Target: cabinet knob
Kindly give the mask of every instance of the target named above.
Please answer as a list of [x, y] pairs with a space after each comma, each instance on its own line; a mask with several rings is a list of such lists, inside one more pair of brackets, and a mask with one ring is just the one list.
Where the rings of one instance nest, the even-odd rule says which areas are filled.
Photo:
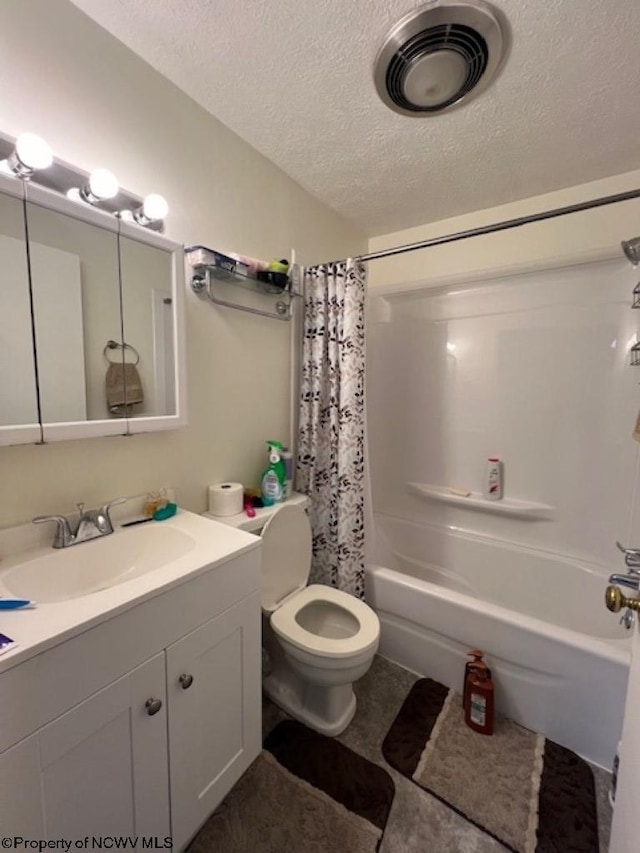
[[158, 699], [151, 698], [146, 701], [145, 706], [148, 715], [152, 716], [156, 714], [161, 710], [162, 706], [162, 700]]
[[178, 680], [181, 686], [184, 690], [188, 689], [192, 685], [193, 681], [193, 676], [190, 674], [181, 674]]

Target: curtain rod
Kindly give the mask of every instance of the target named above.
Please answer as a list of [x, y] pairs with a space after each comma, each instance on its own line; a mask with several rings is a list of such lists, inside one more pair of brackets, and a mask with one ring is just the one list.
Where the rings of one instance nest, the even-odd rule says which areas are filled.
[[365, 262], [423, 249], [474, 237], [502, 231], [528, 224], [624, 201], [640, 198], [640, 188], [571, 205], [521, 217], [490, 225], [482, 226], [468, 230], [454, 233], [363, 255], [357, 256], [354, 260]]

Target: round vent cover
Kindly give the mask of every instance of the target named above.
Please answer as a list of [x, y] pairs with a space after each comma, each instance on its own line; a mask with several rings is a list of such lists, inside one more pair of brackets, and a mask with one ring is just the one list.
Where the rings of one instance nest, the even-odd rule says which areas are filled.
[[375, 86], [382, 100], [393, 110], [405, 115], [432, 115], [457, 107], [485, 89], [498, 72], [506, 52], [506, 27], [500, 20], [496, 11], [482, 0], [466, 0], [462, 2], [448, 2], [434, 2], [407, 15], [391, 29], [377, 55], [374, 71]]

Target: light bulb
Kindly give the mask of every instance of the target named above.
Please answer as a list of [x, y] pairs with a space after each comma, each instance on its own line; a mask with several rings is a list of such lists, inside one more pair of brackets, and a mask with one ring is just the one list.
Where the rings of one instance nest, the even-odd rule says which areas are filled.
[[150, 221], [161, 220], [165, 218], [168, 212], [168, 205], [163, 196], [154, 193], [146, 196], [143, 201], [142, 210], [143, 216]]
[[119, 184], [114, 174], [110, 171], [104, 168], [98, 168], [91, 173], [88, 186], [89, 192], [92, 196], [99, 200], [104, 200], [112, 198], [119, 192]]
[[148, 226], [152, 223], [164, 219], [168, 212], [168, 205], [163, 196], [154, 193], [146, 196], [141, 207], [134, 211], [134, 218], [137, 223], [143, 226]]
[[42, 138], [32, 133], [23, 133], [17, 138], [14, 149], [8, 159], [3, 162], [3, 170], [8, 169], [13, 175], [28, 181], [36, 170], [45, 169], [52, 165], [53, 159], [51, 148]]
[[80, 191], [77, 187], [73, 187], [66, 191], [66, 197], [74, 201], [83, 201], [81, 196]]
[[104, 168], [100, 168], [93, 171], [90, 175], [88, 183], [80, 191], [80, 196], [82, 200], [90, 204], [96, 205], [103, 201], [114, 197], [118, 193], [119, 189], [118, 181], [112, 172]]
[[17, 139], [15, 147], [15, 152], [17, 157], [24, 166], [32, 171], [49, 168], [53, 161], [53, 156], [51, 148], [44, 139], [37, 135], [32, 133], [23, 133]]

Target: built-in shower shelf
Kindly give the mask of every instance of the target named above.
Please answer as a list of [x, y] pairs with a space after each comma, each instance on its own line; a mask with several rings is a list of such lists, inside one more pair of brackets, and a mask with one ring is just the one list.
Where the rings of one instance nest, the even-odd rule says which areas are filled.
[[464, 496], [453, 493], [448, 487], [411, 482], [407, 484], [409, 490], [423, 498], [474, 510], [498, 514], [532, 518], [549, 516], [554, 510], [552, 506], [542, 503], [529, 501], [513, 498], [504, 498], [496, 501], [488, 500], [478, 493], [472, 493], [468, 496]]

